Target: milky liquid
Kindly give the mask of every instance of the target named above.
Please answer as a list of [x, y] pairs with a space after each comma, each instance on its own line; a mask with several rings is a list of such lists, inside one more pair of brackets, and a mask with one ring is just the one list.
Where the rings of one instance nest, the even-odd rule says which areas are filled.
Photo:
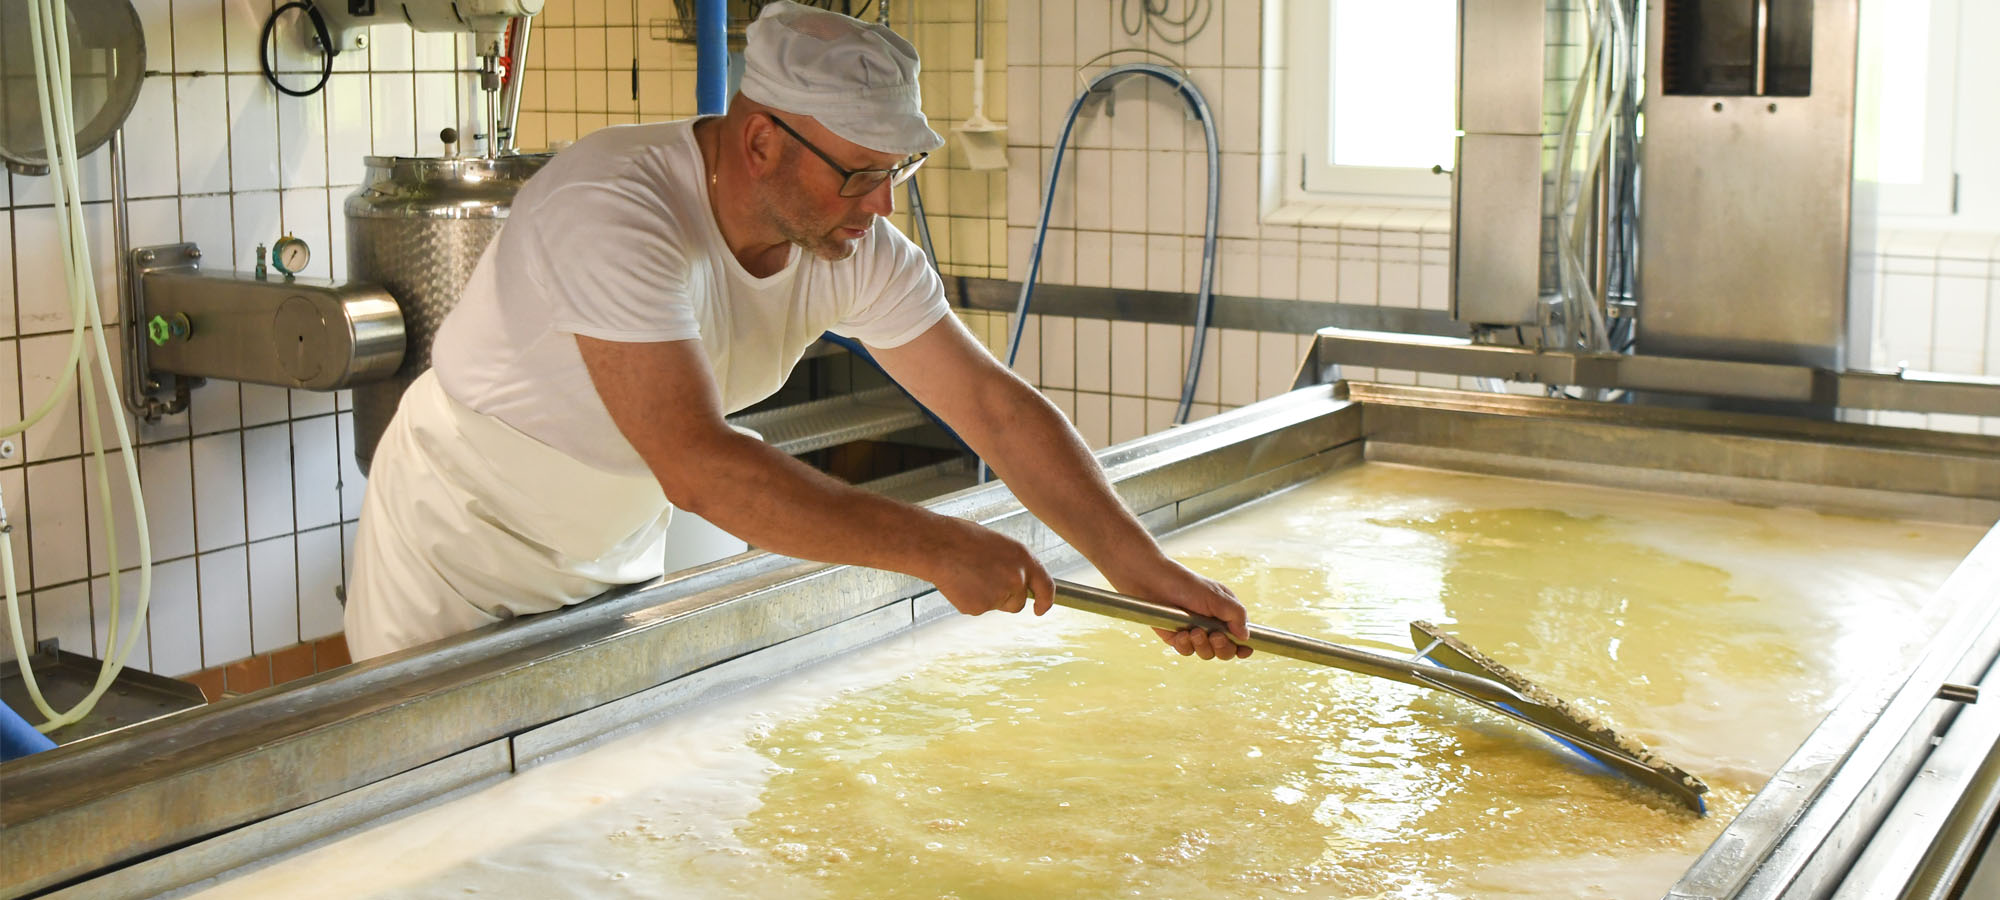
[[1225, 664], [1176, 657], [1145, 630], [1061, 609], [1047, 617], [956, 617], [319, 848], [206, 890], [200, 897], [757, 897], [812, 898], [1660, 896], [1847, 690], [1906, 665], [1949, 612], [1924, 603], [1981, 535], [1977, 529], [1866, 520], [1644, 494], [1370, 464], [1346, 470], [1170, 539], [1174, 557], [1232, 586], [1261, 623], [1357, 646], [1408, 653], [1408, 621], [1427, 618], [1709, 781], [1711, 814], [1705, 820], [1562, 753], [1537, 734], [1444, 695], [1270, 656]]

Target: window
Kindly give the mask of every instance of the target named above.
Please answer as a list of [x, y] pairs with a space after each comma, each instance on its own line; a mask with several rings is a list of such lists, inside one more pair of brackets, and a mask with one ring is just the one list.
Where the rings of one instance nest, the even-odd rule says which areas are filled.
[[1861, 4], [1856, 106], [1855, 179], [1872, 185], [1873, 203], [1868, 205], [1869, 190], [1861, 190], [1856, 200], [1882, 215], [1948, 216], [1956, 211], [1953, 148], [1960, 0], [1908, 0], [1894, 4], [1875, 2]]
[[1432, 168], [1450, 169], [1454, 155], [1457, 0], [1291, 0], [1287, 10], [1287, 200], [1407, 205], [1442, 205], [1449, 200], [1450, 179]]

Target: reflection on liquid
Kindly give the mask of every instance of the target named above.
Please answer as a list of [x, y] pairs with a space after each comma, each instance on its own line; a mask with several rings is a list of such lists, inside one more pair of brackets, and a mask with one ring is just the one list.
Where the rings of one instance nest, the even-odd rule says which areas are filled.
[[1407, 622], [1426, 617], [1710, 781], [1712, 816], [1703, 820], [1559, 751], [1543, 737], [1442, 695], [1268, 656], [1224, 665], [1173, 656], [1144, 630], [1061, 610], [1050, 618], [957, 619], [867, 652], [826, 673], [788, 681], [361, 836], [349, 853], [394, 852], [382, 832], [484, 834], [497, 821], [524, 823], [480, 848], [424, 861], [393, 890], [398, 897], [517, 890], [539, 878], [561, 894], [590, 896], [1029, 897], [1660, 895], [1849, 687], [1904, 659], [1944, 614], [1921, 603], [1977, 539], [1978, 532], [1372, 465], [1347, 471], [1174, 538], [1168, 548], [1194, 568], [1233, 586], [1260, 622], [1345, 643], [1408, 652]]

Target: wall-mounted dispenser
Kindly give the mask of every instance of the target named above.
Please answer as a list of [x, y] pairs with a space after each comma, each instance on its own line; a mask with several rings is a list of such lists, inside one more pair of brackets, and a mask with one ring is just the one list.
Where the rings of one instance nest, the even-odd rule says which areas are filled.
[[[126, 320], [139, 324], [125, 333], [130, 371], [143, 374], [127, 380], [140, 408], [168, 414], [185, 409], [190, 378], [216, 378], [313, 390], [335, 390], [391, 376], [402, 362], [406, 342], [403, 312], [385, 289], [374, 284], [299, 278], [282, 274], [284, 265], [310, 250], [290, 236], [279, 242], [279, 277], [264, 277], [239, 271], [211, 272], [200, 269], [201, 251], [191, 242], [133, 249], [127, 261], [132, 307]], [[145, 402], [166, 393], [174, 397], [165, 403]]]

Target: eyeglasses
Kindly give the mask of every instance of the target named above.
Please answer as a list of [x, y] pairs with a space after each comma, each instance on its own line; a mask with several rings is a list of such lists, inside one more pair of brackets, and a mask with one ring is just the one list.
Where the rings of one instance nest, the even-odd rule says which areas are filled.
[[840, 164], [775, 115], [765, 113], [780, 128], [821, 159], [844, 178], [838, 196], [849, 198], [865, 196], [885, 184], [899, 185], [911, 177], [927, 158], [928, 153], [920, 153], [900, 164], [889, 168], [850, 170]]

